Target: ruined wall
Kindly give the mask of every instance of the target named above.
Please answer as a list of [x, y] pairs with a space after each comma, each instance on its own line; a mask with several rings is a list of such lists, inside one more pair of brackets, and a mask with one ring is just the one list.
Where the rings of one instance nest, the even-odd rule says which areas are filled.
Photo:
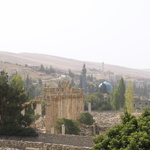
[[142, 109], [150, 106], [150, 100], [148, 99], [146, 99], [134, 98], [134, 108], [137, 109]]
[[44, 88], [44, 92], [46, 96], [46, 133], [51, 133], [51, 129], [54, 128], [55, 128], [55, 123], [56, 123], [58, 119], [64, 118], [69, 119], [76, 120], [80, 113], [84, 112], [84, 110], [83, 89], [73, 88], [72, 89], [69, 85], [69, 82], [62, 82], [61, 84], [61, 88], [48, 88], [50, 87]]
[[41, 116], [42, 116], [42, 101], [43, 97], [41, 96], [37, 96], [35, 97], [36, 101], [36, 105], [35, 114], [37, 114]]
[[0, 136], [0, 139], [11, 140], [23, 141], [38, 142], [49, 143], [66, 145], [70, 145], [82, 147], [93, 147], [94, 143], [93, 144], [92, 137], [90, 136], [86, 136], [72, 135], [68, 135], [54, 134], [50, 134], [40, 133], [39, 136], [35, 137], [23, 137], [7, 136]]
[[1, 147], [3, 148], [7, 147], [11, 148], [15, 148], [25, 150], [33, 150], [34, 147], [37, 150], [59, 150], [57, 149], [62, 150], [90, 150], [93, 148], [85, 147], [71, 146], [65, 145], [55, 144], [49, 143], [37, 142], [23, 141], [7, 140], [0, 140], [0, 149]]

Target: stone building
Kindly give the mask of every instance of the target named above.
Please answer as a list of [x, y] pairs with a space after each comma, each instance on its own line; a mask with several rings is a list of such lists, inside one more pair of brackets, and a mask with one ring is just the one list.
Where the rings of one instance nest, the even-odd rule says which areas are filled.
[[78, 88], [74, 88], [70, 87], [69, 81], [65, 81], [61, 82], [61, 87], [59, 88], [52, 88], [48, 87], [44, 88], [44, 90], [46, 101], [46, 116], [45, 114], [46, 122], [46, 133], [50, 133], [53, 131], [54, 133], [55, 123], [56, 123], [58, 119], [64, 118], [69, 119], [76, 120], [79, 115], [84, 111], [84, 104], [83, 95], [84, 97], [83, 89]]
[[142, 109], [148, 107], [150, 107], [150, 99], [144, 99], [138, 98], [134, 98], [134, 105], [135, 109]]

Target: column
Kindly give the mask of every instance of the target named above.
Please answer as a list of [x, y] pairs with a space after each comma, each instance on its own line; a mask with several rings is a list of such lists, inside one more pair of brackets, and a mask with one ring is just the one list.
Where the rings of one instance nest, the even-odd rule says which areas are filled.
[[62, 124], [62, 135], [65, 135], [65, 126], [66, 125]]
[[88, 102], [88, 112], [91, 113], [91, 102]]

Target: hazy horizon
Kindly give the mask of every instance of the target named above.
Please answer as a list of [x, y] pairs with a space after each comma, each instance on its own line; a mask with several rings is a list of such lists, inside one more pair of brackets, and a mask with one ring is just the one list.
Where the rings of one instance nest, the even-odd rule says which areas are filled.
[[146, 0], [121, 1], [117, 0], [112, 1], [110, 0], [106, 1], [98, 0], [78, 0], [74, 1], [64, 0], [51, 1], [47, 0], [43, 1], [39, 0], [26, 1], [14, 0], [15, 1], [8, 0], [0, 1], [0, 51], [16, 53], [22, 53], [24, 52], [46, 54], [56, 56], [84, 61], [101, 62], [108, 64], [138, 69], [150, 69], [150, 61], [149, 57], [150, 43], [149, 45], [150, 37], [150, 22], [149, 17], [150, 11], [149, 7], [150, 5], [150, 1]]

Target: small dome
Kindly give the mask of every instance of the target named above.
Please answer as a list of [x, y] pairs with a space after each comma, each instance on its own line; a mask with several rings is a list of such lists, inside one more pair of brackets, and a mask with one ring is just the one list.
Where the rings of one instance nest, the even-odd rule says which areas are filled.
[[98, 88], [99, 86], [100, 92], [105, 93], [111, 93], [112, 89], [112, 86], [109, 82], [105, 81], [103, 82], [100, 84], [99, 84]]

